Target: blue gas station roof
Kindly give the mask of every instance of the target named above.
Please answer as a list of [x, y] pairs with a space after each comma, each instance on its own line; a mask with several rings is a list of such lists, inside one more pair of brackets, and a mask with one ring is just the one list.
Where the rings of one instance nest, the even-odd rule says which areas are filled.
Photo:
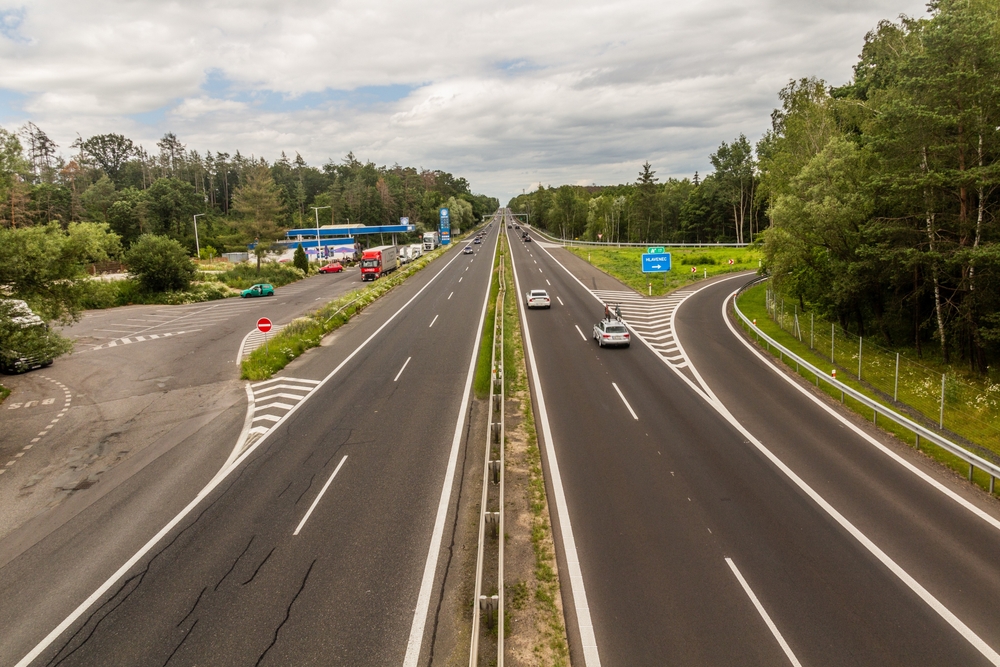
[[[391, 233], [403, 233], [415, 231], [415, 225], [387, 225], [375, 226], [355, 225], [348, 226], [344, 225], [333, 228], [327, 228], [319, 227], [320, 237], [333, 237], [352, 236], [368, 234]], [[291, 229], [286, 232], [286, 238], [292, 238], [300, 236], [316, 238], [316, 227], [307, 228]]]

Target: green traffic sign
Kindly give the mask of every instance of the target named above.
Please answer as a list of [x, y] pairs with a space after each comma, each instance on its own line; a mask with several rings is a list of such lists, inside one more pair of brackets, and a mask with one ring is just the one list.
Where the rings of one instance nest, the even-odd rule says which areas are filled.
[[648, 247], [647, 249], [647, 253], [652, 254], [661, 254], [665, 252], [665, 248], [663, 247]]

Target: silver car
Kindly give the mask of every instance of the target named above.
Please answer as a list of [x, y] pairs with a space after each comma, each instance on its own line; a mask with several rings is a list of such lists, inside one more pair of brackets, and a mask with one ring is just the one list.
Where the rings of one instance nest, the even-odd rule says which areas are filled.
[[551, 308], [551, 303], [550, 298], [545, 290], [531, 290], [526, 293], [526, 306], [529, 308]]
[[621, 346], [628, 347], [630, 344], [630, 335], [626, 327], [622, 322], [613, 319], [611, 320], [606, 319], [600, 321], [594, 325], [593, 332], [593, 337], [598, 343], [600, 347], [609, 346]]

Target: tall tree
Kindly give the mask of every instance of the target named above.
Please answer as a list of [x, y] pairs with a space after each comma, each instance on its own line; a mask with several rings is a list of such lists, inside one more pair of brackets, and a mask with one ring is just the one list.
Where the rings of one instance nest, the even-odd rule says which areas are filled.
[[233, 209], [240, 217], [239, 226], [244, 237], [247, 241], [255, 244], [254, 250], [257, 260], [257, 270], [259, 273], [261, 260], [281, 233], [278, 221], [285, 211], [285, 206], [281, 199], [281, 191], [274, 181], [268, 168], [264, 165], [258, 165], [246, 171], [245, 180], [233, 194]]

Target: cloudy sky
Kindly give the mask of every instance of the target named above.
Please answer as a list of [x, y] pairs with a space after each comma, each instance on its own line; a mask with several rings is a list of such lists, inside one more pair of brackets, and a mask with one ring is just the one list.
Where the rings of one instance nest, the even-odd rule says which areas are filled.
[[767, 127], [777, 92], [789, 79], [815, 75], [839, 85], [849, 78], [866, 33], [880, 20], [925, 13], [922, 0], [711, 0], [529, 1], [237, 0], [0, 0], [0, 125], [11, 131], [30, 119], [50, 135], [67, 155], [75, 136], [120, 132], [152, 149], [163, 132], [174, 131], [189, 149], [251, 153], [273, 159], [283, 150], [317, 165], [353, 150], [360, 159], [446, 170], [469, 178], [474, 190], [505, 200], [537, 184], [606, 184], [633, 181], [642, 162], [649, 159], [661, 178], [705, 172], [713, 148], [743, 132], [754, 142]]

